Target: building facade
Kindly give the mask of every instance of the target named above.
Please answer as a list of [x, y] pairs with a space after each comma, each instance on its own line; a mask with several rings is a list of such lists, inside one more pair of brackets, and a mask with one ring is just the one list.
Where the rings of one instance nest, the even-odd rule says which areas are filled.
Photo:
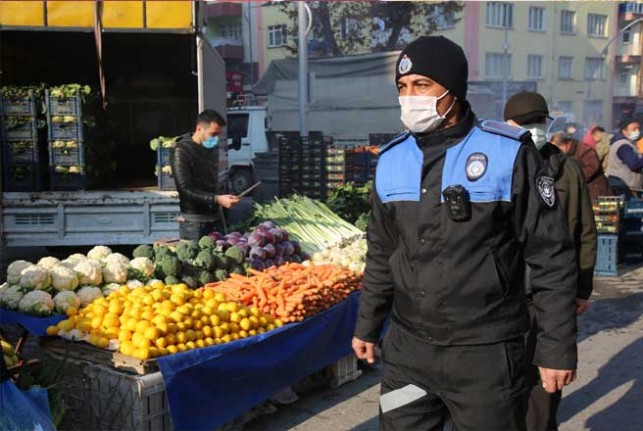
[[643, 2], [624, 2], [619, 5], [618, 22], [619, 33], [614, 43], [616, 50], [614, 59], [615, 67], [615, 74], [613, 90], [613, 110], [614, 114], [613, 125], [617, 125], [624, 119], [628, 117], [643, 117], [643, 88], [642, 75], [643, 33]]

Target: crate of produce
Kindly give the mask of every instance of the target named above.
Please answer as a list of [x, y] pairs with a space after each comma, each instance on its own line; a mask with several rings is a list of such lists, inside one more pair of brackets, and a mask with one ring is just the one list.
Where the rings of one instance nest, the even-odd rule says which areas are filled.
[[49, 141], [64, 140], [70, 140], [83, 141], [83, 126], [82, 121], [77, 120], [72, 122], [49, 122]]
[[41, 160], [40, 147], [37, 142], [22, 141], [18, 141], [14, 142], [7, 142], [3, 145], [4, 163], [8, 165], [11, 164], [34, 163], [38, 164]]
[[643, 218], [643, 199], [637, 199], [633, 198], [625, 202], [624, 216], [627, 218]]
[[3, 133], [3, 138], [5, 142], [14, 141], [38, 141], [38, 122], [34, 117], [14, 116], [2, 117]]
[[618, 274], [617, 270], [618, 254], [618, 235], [598, 235], [597, 244], [597, 256], [594, 274], [598, 276], [617, 276]]
[[160, 190], [171, 191], [176, 190], [176, 186], [174, 178], [171, 173], [160, 171], [158, 178], [158, 187]]
[[52, 97], [47, 90], [46, 97], [47, 112], [50, 116], [73, 116], [82, 119], [82, 100], [80, 95], [77, 95], [69, 97]]
[[6, 163], [3, 167], [4, 177], [4, 182], [3, 186], [5, 191], [39, 191], [43, 190], [43, 182], [42, 167], [38, 164], [34, 163], [30, 164], [21, 163], [23, 164], [7, 165]]
[[330, 387], [336, 388], [355, 380], [362, 375], [362, 371], [358, 367], [357, 357], [353, 354], [349, 354], [330, 366], [326, 367], [325, 371], [330, 379]]
[[0, 103], [0, 109], [3, 116], [23, 116], [36, 117], [40, 111], [38, 108], [38, 99], [33, 95], [20, 98], [11, 98], [3, 97]]
[[170, 166], [170, 158], [172, 153], [174, 149], [173, 147], [163, 147], [159, 146], [157, 150], [157, 164], [160, 166]]
[[68, 167], [68, 169], [62, 166], [58, 166], [55, 168], [50, 168], [50, 185], [52, 190], [68, 191], [85, 190], [88, 186], [87, 177], [82, 167], [78, 167], [78, 169], [73, 169], [76, 167]]
[[624, 201], [623, 197], [605, 196], [599, 196], [593, 206], [594, 212], [620, 212], [623, 206]]
[[172, 426], [167, 395], [161, 372], [157, 372], [145, 375], [134, 375], [85, 360], [81, 360], [54, 353], [47, 352], [47, 366], [60, 371], [61, 378], [60, 383], [62, 396], [66, 407], [66, 412], [61, 429], [80, 429], [141, 430], [170, 431]]
[[62, 146], [55, 146], [53, 143], [49, 145], [49, 161], [51, 166], [84, 166], [85, 162], [84, 145], [81, 143], [76, 143], [74, 140]]

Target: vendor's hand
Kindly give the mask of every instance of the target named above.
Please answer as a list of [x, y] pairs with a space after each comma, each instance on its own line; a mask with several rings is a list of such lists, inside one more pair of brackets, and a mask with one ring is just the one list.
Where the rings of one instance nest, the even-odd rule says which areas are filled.
[[240, 202], [239, 198], [233, 195], [217, 195], [216, 198], [216, 202], [222, 207], [228, 209], [234, 206]]
[[585, 312], [590, 308], [590, 303], [588, 299], [577, 298], [576, 301], [576, 311], [577, 315], [581, 315]]
[[365, 360], [370, 364], [373, 364], [375, 361], [375, 344], [373, 343], [363, 341], [353, 336], [352, 343], [352, 347], [358, 359]]
[[576, 370], [558, 370], [539, 367], [539, 370], [543, 387], [544, 390], [549, 393], [555, 393], [576, 379]]

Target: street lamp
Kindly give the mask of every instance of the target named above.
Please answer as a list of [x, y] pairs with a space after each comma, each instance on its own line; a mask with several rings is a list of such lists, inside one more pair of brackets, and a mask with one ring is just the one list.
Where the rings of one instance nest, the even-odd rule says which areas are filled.
[[308, 82], [308, 55], [307, 36], [311, 29], [312, 25], [312, 13], [307, 4], [303, 1], [298, 1], [298, 54], [299, 76], [298, 75], [299, 103], [300, 137], [308, 137], [307, 116]]

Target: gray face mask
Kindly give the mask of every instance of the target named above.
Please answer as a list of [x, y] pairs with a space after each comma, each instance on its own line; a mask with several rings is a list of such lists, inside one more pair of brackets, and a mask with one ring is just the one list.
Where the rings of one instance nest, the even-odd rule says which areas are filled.
[[547, 124], [527, 124], [522, 126], [522, 128], [527, 129], [531, 134], [532, 140], [539, 151], [547, 142]]

